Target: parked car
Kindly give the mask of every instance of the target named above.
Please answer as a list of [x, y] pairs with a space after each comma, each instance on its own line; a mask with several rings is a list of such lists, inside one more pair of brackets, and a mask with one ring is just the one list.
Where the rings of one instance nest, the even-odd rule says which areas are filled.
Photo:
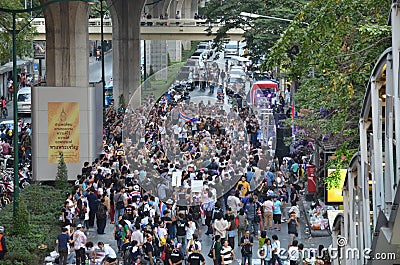
[[31, 114], [31, 87], [23, 87], [18, 91], [17, 96], [18, 113], [21, 114]]

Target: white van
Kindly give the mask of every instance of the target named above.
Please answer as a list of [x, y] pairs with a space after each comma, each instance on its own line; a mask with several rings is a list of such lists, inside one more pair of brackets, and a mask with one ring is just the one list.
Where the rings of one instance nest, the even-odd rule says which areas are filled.
[[224, 45], [224, 58], [227, 58], [233, 56], [239, 56], [239, 46], [237, 41], [230, 41]]
[[18, 113], [25, 114], [31, 114], [31, 87], [23, 87], [18, 91], [17, 96]]

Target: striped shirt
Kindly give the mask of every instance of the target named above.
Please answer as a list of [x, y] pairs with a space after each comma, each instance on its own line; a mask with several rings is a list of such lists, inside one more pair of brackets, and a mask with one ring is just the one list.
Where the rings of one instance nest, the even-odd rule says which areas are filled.
[[223, 246], [221, 250], [221, 255], [223, 262], [222, 264], [232, 264], [233, 260], [232, 249], [230, 246], [225, 247]]

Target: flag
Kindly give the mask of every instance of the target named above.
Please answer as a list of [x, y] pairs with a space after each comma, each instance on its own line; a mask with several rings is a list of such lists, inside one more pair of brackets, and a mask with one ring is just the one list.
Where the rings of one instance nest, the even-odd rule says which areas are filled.
[[200, 212], [201, 216], [205, 216], [205, 211], [204, 213], [203, 205], [201, 205], [200, 208]]
[[160, 217], [163, 217], [163, 214], [164, 210], [168, 209], [167, 208], [167, 207], [161, 200], [160, 205]]
[[182, 109], [179, 110], [180, 116], [180, 118], [184, 120], [185, 122], [189, 122], [200, 123], [200, 121], [196, 118], [192, 118], [188, 116], [188, 115], [184, 113]]

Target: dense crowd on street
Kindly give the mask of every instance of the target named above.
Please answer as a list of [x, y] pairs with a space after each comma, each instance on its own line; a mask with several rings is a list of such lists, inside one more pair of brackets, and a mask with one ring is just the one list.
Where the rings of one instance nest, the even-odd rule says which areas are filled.
[[[289, 157], [279, 161], [276, 157], [268, 159], [266, 148], [261, 145], [258, 138], [259, 123], [246, 105], [231, 108], [228, 113], [221, 106], [208, 102], [192, 103], [184, 100], [185, 92], [176, 86], [171, 88], [158, 101], [151, 96], [137, 109], [110, 106], [107, 111], [104, 133], [104, 153], [92, 163], [86, 162], [77, 178], [73, 192], [67, 194], [62, 210], [62, 231], [58, 238], [59, 264], [72, 264], [83, 265], [87, 259], [94, 265], [101, 252], [104, 264], [116, 264], [118, 256], [129, 264], [205, 264], [206, 259], [211, 258], [215, 265], [230, 264], [239, 259], [243, 265], [252, 263], [252, 258], [261, 258], [263, 264], [283, 264], [280, 256], [282, 247], [279, 240], [282, 224], [287, 226], [292, 239], [287, 251], [290, 264], [306, 264], [301, 250], [304, 246], [298, 240], [300, 211], [298, 203], [303, 186], [302, 179], [307, 161], [299, 156]], [[106, 225], [112, 225], [118, 249], [113, 250], [109, 245], [102, 242], [88, 242], [87, 235], [96, 227], [97, 234], [104, 234]], [[323, 245], [313, 259], [316, 264], [330, 264], [330, 259]], [[206, 235], [213, 238], [212, 249], [203, 249], [201, 238]], [[236, 257], [233, 249], [240, 247], [241, 257]], [[207, 226], [207, 231], [202, 236], [202, 226]], [[258, 251], [253, 245], [258, 240]]]

